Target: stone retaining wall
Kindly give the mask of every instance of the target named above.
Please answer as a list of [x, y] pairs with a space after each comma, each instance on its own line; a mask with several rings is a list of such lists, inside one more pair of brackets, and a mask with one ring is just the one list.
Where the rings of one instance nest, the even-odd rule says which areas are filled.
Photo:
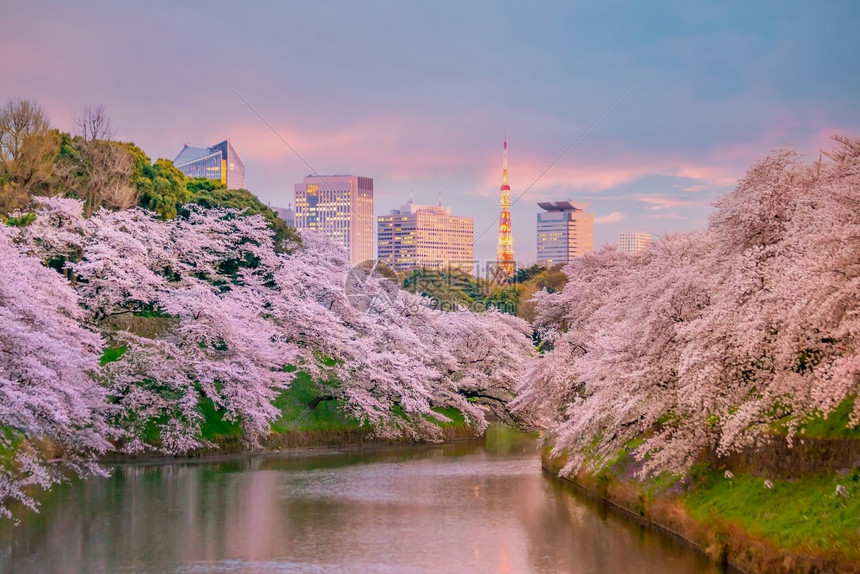
[[[559, 477], [574, 484], [578, 491], [592, 498], [606, 503], [621, 515], [683, 541], [698, 549], [731, 572], [774, 574], [860, 574], [860, 563], [844, 562], [834, 558], [806, 553], [802, 549], [795, 551], [778, 549], [760, 536], [746, 531], [738, 525], [724, 520], [699, 521], [693, 518], [686, 509], [682, 499], [676, 495], [662, 494], [649, 494], [639, 489], [638, 482], [622, 483], [610, 477], [607, 481], [585, 470], [574, 475]], [[545, 470], [557, 476], [565, 461], [549, 457], [549, 447], [542, 454], [542, 463]]]
[[860, 465], [860, 440], [852, 439], [813, 439], [796, 437], [790, 447], [783, 437], [774, 437], [762, 441], [756, 446], [713, 460], [718, 467], [724, 467], [730, 470], [774, 479], [795, 479], [814, 475], [826, 471], [834, 471], [844, 469], [851, 469]]

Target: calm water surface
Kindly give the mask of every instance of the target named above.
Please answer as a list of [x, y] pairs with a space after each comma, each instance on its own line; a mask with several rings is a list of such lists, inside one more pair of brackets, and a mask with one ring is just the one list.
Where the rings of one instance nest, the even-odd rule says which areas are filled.
[[600, 512], [600, 507], [575, 495], [566, 484], [542, 473], [535, 444], [503, 429], [492, 429], [486, 442], [414, 448], [394, 447], [384, 449], [273, 456], [262, 460], [233, 487], [228, 487], [248, 464], [248, 458], [156, 464], [125, 464], [114, 467], [111, 478], [93, 479], [60, 486], [45, 498], [40, 515], [26, 515], [19, 527], [0, 526], [0, 571], [17, 573], [140, 572], [376, 572], [380, 573], [433, 572], [715, 573], [720, 571], [694, 552], [620, 518]]

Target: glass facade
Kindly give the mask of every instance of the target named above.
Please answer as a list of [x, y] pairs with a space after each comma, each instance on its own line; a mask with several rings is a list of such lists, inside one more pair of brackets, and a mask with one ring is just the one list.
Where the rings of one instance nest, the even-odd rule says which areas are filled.
[[584, 211], [590, 204], [568, 202], [547, 202], [538, 204], [545, 211], [537, 214], [537, 260], [539, 264], [551, 265], [559, 263], [566, 263], [576, 257], [581, 256], [587, 252], [593, 250], [593, 214]]
[[295, 184], [295, 215], [296, 227], [300, 229], [313, 229], [325, 233], [327, 237], [348, 251], [352, 263], [356, 264], [373, 258], [373, 178], [339, 175], [331, 176], [309, 176], [304, 178], [302, 183]]
[[218, 149], [221, 153], [223, 162], [222, 169], [222, 182], [226, 184], [228, 189], [245, 189], [245, 167], [229, 140], [225, 140], [216, 145], [211, 149]]
[[229, 189], [245, 189], [245, 167], [229, 140], [226, 140], [209, 148], [197, 148], [186, 145], [173, 161], [174, 165], [188, 177], [201, 177], [222, 182]]

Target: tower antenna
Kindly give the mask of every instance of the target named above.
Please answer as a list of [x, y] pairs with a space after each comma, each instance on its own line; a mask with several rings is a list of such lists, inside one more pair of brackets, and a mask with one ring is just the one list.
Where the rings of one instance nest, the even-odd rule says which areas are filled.
[[499, 275], [503, 275], [507, 277], [513, 277], [514, 271], [515, 261], [514, 263], [511, 217], [510, 211], [511, 207], [510, 187], [508, 183], [507, 143], [506, 128], [504, 133], [503, 154], [503, 168], [500, 202], [499, 231], [497, 253], [497, 264]]

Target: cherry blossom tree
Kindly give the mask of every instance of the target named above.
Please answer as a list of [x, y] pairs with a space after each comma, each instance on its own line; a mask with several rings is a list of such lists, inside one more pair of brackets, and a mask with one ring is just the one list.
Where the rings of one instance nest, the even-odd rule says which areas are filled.
[[113, 315], [130, 313], [152, 307], [157, 304], [160, 294], [167, 290], [168, 276], [174, 264], [170, 233], [172, 226], [161, 222], [154, 218], [153, 214], [139, 209], [117, 212], [113, 212], [102, 209], [87, 222], [93, 228], [81, 250], [81, 260], [67, 265], [76, 278], [76, 287], [81, 296], [83, 304], [90, 313], [92, 323], [98, 323]]
[[128, 352], [105, 369], [111, 396], [123, 409], [114, 422], [135, 437], [124, 445], [128, 451], [138, 451], [147, 447], [141, 439], [148, 426], [156, 425], [162, 451], [179, 453], [208, 445], [201, 436], [202, 402], [209, 401], [225, 420], [240, 422], [245, 440], [253, 446], [268, 434], [270, 422], [279, 415], [272, 403], [278, 392], [286, 389], [293, 376], [284, 367], [297, 361], [297, 348], [268, 317], [267, 302], [273, 296], [266, 284], [277, 261], [271, 233], [260, 216], [244, 217], [232, 210], [208, 210], [190, 205], [184, 217], [165, 223], [137, 209], [101, 216], [96, 234], [81, 263], [73, 265], [84, 291], [91, 293], [90, 300], [98, 300], [98, 294], [108, 293], [100, 309], [133, 309], [143, 305], [157, 309], [171, 325], [164, 335], [154, 340], [127, 333], [112, 333], [116, 342], [126, 344]]
[[[241, 425], [247, 442], [258, 445], [279, 413], [271, 403], [289, 385], [295, 368], [309, 372], [319, 383], [321, 396], [338, 400], [346, 412], [373, 426], [380, 436], [404, 435], [423, 440], [440, 438], [440, 427], [432, 421], [447, 420], [436, 407], [459, 408], [478, 432], [486, 425], [484, 403], [501, 413], [522, 373], [523, 358], [532, 350], [529, 327], [521, 320], [494, 312], [475, 314], [464, 310], [448, 313], [430, 310], [425, 299], [408, 293], [373, 269], [353, 269], [345, 252], [318, 234], [309, 233], [286, 253], [275, 250], [272, 233], [260, 216], [247, 216], [235, 210], [185, 206], [176, 220], [162, 221], [146, 210], [98, 211], [89, 218], [82, 217], [82, 204], [73, 200], [45, 199], [37, 220], [18, 237], [19, 249], [44, 261], [65, 260], [63, 271], [73, 278], [85, 312], [79, 320], [102, 331], [113, 346], [125, 346], [125, 354], [99, 371], [112, 406], [110, 422], [122, 432], [122, 448], [134, 452], [154, 447], [173, 454], [207, 446], [202, 434], [204, 404]], [[154, 314], [164, 328], [150, 337], [119, 328], [111, 317], [138, 314], [143, 311]]]
[[[734, 332], [731, 349], [744, 365], [743, 384], [735, 392], [756, 397], [725, 418], [727, 428], [719, 446], [723, 452], [756, 439], [774, 419], [786, 419], [790, 439], [797, 425], [816, 411], [825, 415], [858, 389], [858, 264], [860, 228], [857, 206], [860, 199], [860, 141], [837, 137], [835, 149], [816, 161], [806, 165], [790, 152], [778, 152], [753, 168], [735, 192], [726, 197], [711, 225], [724, 259], [737, 271], [727, 285], [725, 302], [737, 308], [743, 308], [747, 315]], [[763, 214], [762, 233], [751, 233], [742, 225], [739, 237], [731, 241], [725, 220], [719, 216], [729, 209]], [[858, 423], [859, 403], [855, 409], [853, 423]]]
[[303, 246], [284, 258], [285, 262], [275, 277], [283, 295], [272, 306], [283, 324], [289, 324], [292, 339], [336, 360], [324, 390], [326, 394], [343, 400], [348, 411], [359, 419], [374, 425], [379, 434], [389, 436], [405, 434], [415, 438], [432, 439], [439, 435], [439, 427], [430, 423], [432, 419], [446, 419], [432, 408], [448, 406], [459, 409], [480, 431], [486, 423], [484, 411], [468, 399], [481, 395], [503, 403], [513, 397], [513, 390], [520, 375], [524, 358], [532, 348], [528, 327], [523, 321], [493, 312], [478, 315], [464, 311], [449, 313], [431, 310], [427, 300], [399, 289], [386, 278], [372, 270], [351, 270], [344, 252], [319, 235], [310, 233], [302, 236]]
[[187, 286], [169, 290], [159, 298], [158, 306], [171, 316], [173, 325], [166, 335], [157, 339], [148, 339], [128, 333], [116, 334], [117, 340], [128, 346], [128, 351], [117, 361], [106, 366], [105, 373], [110, 395], [123, 409], [113, 420], [133, 437], [124, 447], [132, 453], [147, 448], [141, 439], [148, 425], [157, 424], [161, 450], [170, 453], [180, 453], [207, 445], [200, 432], [203, 419], [201, 403], [209, 400], [227, 421], [240, 421], [246, 442], [255, 445], [269, 433], [269, 425], [279, 414], [272, 403], [278, 391], [287, 388], [293, 376], [283, 368], [295, 361], [296, 349], [285, 340], [275, 324], [264, 317], [263, 309], [254, 293], [240, 287], [221, 294], [214, 286], [202, 281], [189, 281]]
[[33, 198], [37, 205], [37, 217], [35, 221], [23, 228], [19, 236], [15, 240], [27, 254], [38, 258], [46, 264], [56, 263], [59, 270], [64, 268], [65, 262], [79, 260], [87, 242], [94, 231], [93, 222], [83, 217], [83, 204], [80, 200], [57, 197], [40, 197]]
[[66, 470], [84, 474], [100, 471], [91, 458], [108, 449], [111, 432], [104, 420], [106, 409], [105, 392], [90, 375], [98, 370], [98, 360], [103, 342], [100, 337], [79, 325], [83, 315], [77, 295], [65, 279], [54, 271], [43, 267], [39, 260], [22, 255], [14, 244], [18, 232], [0, 225], [0, 259], [3, 263], [3, 271], [0, 275], [0, 443], [4, 452], [9, 453], [0, 466], [0, 515], [11, 517], [10, 503], [15, 500], [35, 510], [36, 503], [27, 491], [32, 486], [46, 488], [62, 479]]
[[[538, 328], [548, 333], [550, 351], [531, 363], [513, 407], [523, 418], [556, 434], [556, 453], [569, 453], [567, 473], [590, 461], [604, 461], [633, 438], [647, 437], [637, 452], [644, 473], [687, 470], [705, 448], [722, 454], [753, 444], [779, 424], [788, 429], [788, 441], [809, 416], [825, 415], [860, 390], [860, 360], [857, 346], [860, 244], [860, 219], [857, 207], [860, 200], [860, 141], [838, 137], [835, 149], [817, 161], [805, 164], [793, 151], [779, 151], [753, 166], [734, 191], [721, 199], [706, 231], [665, 238], [645, 253], [625, 257], [609, 248], [577, 260], [565, 268], [570, 280], [562, 293], [537, 295]], [[859, 423], [857, 404], [850, 424]]]

